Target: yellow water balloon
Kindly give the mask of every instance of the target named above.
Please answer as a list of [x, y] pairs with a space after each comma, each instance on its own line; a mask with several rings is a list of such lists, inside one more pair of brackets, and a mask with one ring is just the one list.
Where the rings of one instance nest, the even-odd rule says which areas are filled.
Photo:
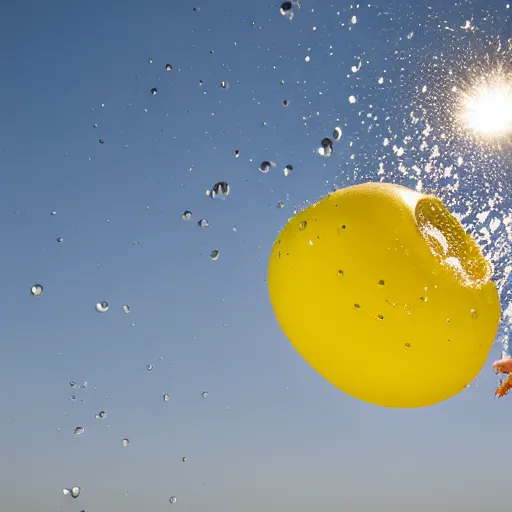
[[338, 190], [291, 218], [274, 243], [269, 261], [268, 280], [270, 299], [280, 327], [295, 348], [310, 365], [339, 389], [363, 401], [389, 407], [418, 407], [432, 405], [456, 395], [476, 377], [485, 363], [497, 331], [500, 317], [500, 305], [497, 290], [491, 279], [491, 267], [482, 255], [478, 246], [439, 199], [397, 185], [378, 183], [367, 183]]

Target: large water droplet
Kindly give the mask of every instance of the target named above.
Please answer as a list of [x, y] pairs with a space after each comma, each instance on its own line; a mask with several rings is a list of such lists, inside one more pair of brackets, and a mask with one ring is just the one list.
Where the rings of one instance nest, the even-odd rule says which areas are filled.
[[109, 307], [109, 305], [107, 301], [101, 301], [96, 304], [95, 308], [98, 313], [104, 313], [108, 311]]
[[341, 140], [343, 133], [341, 128], [339, 127], [335, 127], [333, 131], [333, 137], [334, 141], [339, 142], [337, 141]]
[[175, 496], [171, 496], [169, 499], [169, 501], [171, 504], [175, 504], [177, 502], [177, 498]]
[[264, 161], [260, 164], [259, 168], [260, 172], [264, 173], [264, 174], [268, 173], [275, 164], [272, 162], [268, 161]]
[[66, 495], [70, 495], [71, 497], [77, 499], [80, 494], [81, 489], [77, 486], [75, 486], [71, 488], [67, 488], [63, 489], [63, 494]]
[[186, 210], [182, 213], [182, 216], [181, 216], [183, 220], [190, 220], [192, 217], [192, 213], [193, 212]]
[[36, 284], [32, 286], [30, 291], [33, 296], [40, 296], [43, 292], [43, 286], [39, 284]]

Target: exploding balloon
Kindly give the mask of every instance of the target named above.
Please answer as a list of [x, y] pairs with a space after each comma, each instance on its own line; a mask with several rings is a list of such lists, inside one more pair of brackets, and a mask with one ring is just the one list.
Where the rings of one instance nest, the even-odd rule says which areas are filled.
[[500, 313], [499, 297], [491, 276], [491, 268], [475, 242], [439, 199], [397, 185], [378, 183], [366, 183], [336, 191], [291, 218], [273, 245], [268, 268], [268, 283], [270, 300], [279, 325], [293, 346], [314, 369], [336, 387], [360, 400], [382, 406], [407, 408], [427, 406], [446, 400], [463, 390], [478, 374], [486, 361], [498, 328]]

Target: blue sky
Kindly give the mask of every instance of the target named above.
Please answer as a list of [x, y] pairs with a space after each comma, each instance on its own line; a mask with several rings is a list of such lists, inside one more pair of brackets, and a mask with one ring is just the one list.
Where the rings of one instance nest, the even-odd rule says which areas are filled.
[[[398, 1], [357, 4], [305, 0], [292, 22], [279, 14], [279, 2], [202, 1], [192, 2], [53, 2], [46, 4], [30, 1], [5, 5], [0, 21], [0, 149], [1, 283], [0, 434], [0, 505], [4, 511], [122, 512], [180, 510], [192, 511], [383, 511], [480, 510], [507, 505], [508, 459], [500, 450], [508, 438], [512, 415], [509, 399], [493, 400], [497, 379], [489, 365], [501, 349], [495, 346], [485, 369], [469, 389], [447, 402], [420, 410], [388, 410], [361, 403], [333, 388], [303, 361], [280, 332], [268, 301], [265, 273], [272, 242], [292, 213], [340, 186], [381, 179], [433, 191], [459, 213], [473, 207], [465, 225], [478, 234], [477, 213], [491, 209], [488, 220], [510, 210], [508, 154], [495, 150], [476, 151], [451, 133], [450, 145], [438, 138], [445, 167], [462, 155], [457, 188], [437, 171], [424, 171], [425, 157], [416, 147], [401, 157], [391, 149], [426, 125], [418, 99], [423, 83], [435, 91], [433, 62], [450, 68], [460, 55], [478, 61], [490, 40], [509, 36], [505, 1], [459, 3]], [[491, 258], [499, 246], [498, 279], [510, 254], [506, 232], [498, 230], [485, 252]], [[322, 158], [315, 150], [337, 125], [345, 132], [330, 158]], [[220, 181], [229, 182], [232, 191], [225, 201], [209, 199], [204, 192]], [[428, 96], [438, 122], [451, 106]], [[408, 167], [421, 163], [422, 173], [399, 172], [399, 159]], [[82, 493], [75, 501], [61, 489], [80, 485]], [[257, 171], [263, 159], [277, 163], [267, 175]], [[29, 287], [39, 282], [45, 289], [41, 297], [31, 297]], [[109, 312], [98, 315], [94, 304], [106, 300]], [[487, 199], [495, 192], [502, 199], [489, 209]], [[180, 219], [184, 209], [193, 212], [190, 222]], [[72, 435], [76, 426], [86, 427], [82, 437]], [[208, 257], [214, 248], [221, 252], [217, 262]], [[477, 32], [460, 28], [470, 19]], [[295, 168], [288, 177], [282, 171], [287, 163]], [[205, 229], [196, 224], [202, 217], [210, 222]], [[421, 119], [412, 126], [411, 110]]]

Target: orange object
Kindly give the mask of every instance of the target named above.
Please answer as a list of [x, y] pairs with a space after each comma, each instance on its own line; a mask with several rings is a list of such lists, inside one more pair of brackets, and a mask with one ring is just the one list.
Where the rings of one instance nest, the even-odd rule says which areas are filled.
[[497, 388], [495, 392], [495, 397], [500, 398], [501, 398], [508, 394], [509, 392], [512, 388], [512, 374], [509, 374], [507, 378], [505, 380], [501, 379], [500, 378], [500, 383]]

